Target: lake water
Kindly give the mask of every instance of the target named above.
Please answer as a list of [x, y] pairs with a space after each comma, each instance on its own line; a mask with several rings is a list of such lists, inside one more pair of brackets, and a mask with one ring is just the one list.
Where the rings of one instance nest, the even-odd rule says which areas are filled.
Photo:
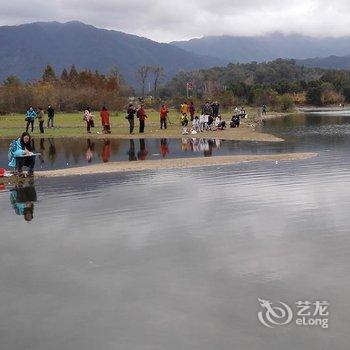
[[[267, 122], [262, 129], [287, 138], [287, 142], [280, 144], [243, 143], [242, 148], [234, 147], [235, 143], [222, 142], [225, 154], [296, 151], [317, 151], [321, 154], [313, 159], [294, 162], [270, 162], [210, 168], [168, 170], [42, 180], [17, 186], [9, 185], [0, 194], [1, 225], [0, 248], [0, 349], [71, 350], [149, 349], [190, 350], [262, 350], [329, 349], [348, 350], [350, 337], [348, 333], [350, 282], [349, 278], [350, 222], [350, 114], [330, 115], [313, 114], [293, 116]], [[295, 325], [296, 301], [329, 301], [329, 328]], [[295, 314], [291, 324], [267, 328], [258, 321], [259, 299], [287, 303]], [[111, 159], [128, 159], [128, 143], [116, 141], [119, 147], [112, 143]], [[178, 157], [176, 149], [181, 149], [181, 140], [169, 140], [169, 147]], [[155, 154], [160, 145], [151, 140], [146, 143], [150, 154]], [[78, 151], [80, 160], [77, 164], [85, 163], [84, 151]], [[69, 156], [54, 166], [63, 166]]]
[[[115, 161], [140, 161], [154, 159], [191, 157], [208, 157], [220, 155], [243, 154], [263, 154], [280, 153], [290, 147], [286, 144], [279, 144], [275, 142], [268, 142], [264, 143], [240, 141], [228, 141], [216, 139], [142, 139], [121, 140], [83, 139], [71, 138], [61, 139], [47, 138], [32, 140], [32, 149], [41, 154], [37, 159], [37, 169], [43, 170], [65, 168], [89, 165], [99, 163]], [[2, 139], [0, 142], [0, 164], [7, 164], [7, 153], [11, 139]]]

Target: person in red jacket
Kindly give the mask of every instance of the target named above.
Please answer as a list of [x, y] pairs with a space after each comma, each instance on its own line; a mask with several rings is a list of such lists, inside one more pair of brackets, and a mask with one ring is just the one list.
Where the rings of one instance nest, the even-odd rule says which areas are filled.
[[106, 107], [104, 106], [101, 111], [100, 113], [101, 121], [103, 129], [103, 133], [107, 134], [111, 133], [110, 128], [110, 116], [108, 111]]
[[139, 120], [139, 131], [140, 133], [144, 133], [145, 124], [145, 120], [148, 118], [146, 114], [144, 109], [144, 105], [142, 103], [140, 107], [137, 111], [137, 117]]
[[164, 125], [164, 129], [167, 129], [167, 123], [168, 111], [169, 113], [167, 106], [163, 104], [161, 107], [160, 112], [160, 127], [162, 130]]

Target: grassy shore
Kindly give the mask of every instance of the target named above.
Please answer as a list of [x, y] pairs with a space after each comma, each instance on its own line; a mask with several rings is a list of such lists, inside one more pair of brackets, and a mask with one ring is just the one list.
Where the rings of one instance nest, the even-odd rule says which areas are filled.
[[[31, 134], [35, 137], [69, 137], [122, 138], [130, 138], [128, 126], [128, 122], [125, 118], [125, 112], [111, 112], [111, 129], [112, 133], [108, 136], [103, 134], [99, 116], [99, 112], [94, 112], [95, 118], [95, 128], [92, 129], [92, 134], [87, 134], [85, 124], [82, 113], [57, 113], [55, 117], [55, 128], [51, 129], [45, 129], [45, 135], [40, 134], [37, 119], [35, 122], [35, 131]], [[200, 137], [209, 137], [234, 140], [273, 141], [282, 141], [281, 139], [272, 135], [265, 134], [255, 131], [261, 119], [259, 109], [255, 108], [247, 108], [248, 118], [243, 120], [240, 129], [231, 129], [229, 128], [224, 131], [211, 131], [199, 134]], [[147, 118], [145, 133], [141, 135], [138, 132], [138, 121], [135, 117], [135, 130], [132, 137], [136, 138], [140, 137], [145, 138], [175, 138], [184, 137], [181, 133], [180, 117], [180, 113], [174, 110], [170, 110], [168, 128], [167, 130], [160, 130], [158, 111], [152, 110], [147, 110], [148, 120]], [[0, 116], [0, 138], [12, 138], [17, 137], [24, 131], [26, 123], [24, 115], [16, 114], [10, 115]], [[231, 119], [232, 112], [227, 112], [222, 113], [222, 118], [227, 121]], [[269, 116], [276, 115], [276, 113], [270, 112]], [[45, 126], [47, 122], [47, 117], [46, 115]]]

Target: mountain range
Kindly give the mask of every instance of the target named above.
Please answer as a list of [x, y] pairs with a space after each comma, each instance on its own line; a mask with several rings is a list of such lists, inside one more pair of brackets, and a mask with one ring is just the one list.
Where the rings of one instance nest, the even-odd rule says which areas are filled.
[[128, 83], [132, 85], [136, 85], [135, 73], [140, 65], [159, 65], [165, 68], [166, 78], [169, 79], [180, 70], [191, 70], [225, 64], [224, 60], [195, 54], [169, 44], [159, 43], [145, 38], [116, 31], [101, 29], [77, 21], [65, 23], [51, 22], [40, 22], [15, 26], [0, 26], [0, 81], [13, 74], [26, 81], [40, 77], [46, 64], [52, 65], [58, 73], [74, 64], [79, 69], [85, 69], [98, 70], [103, 73], [107, 73], [112, 68], [117, 67]]
[[224, 66], [231, 62], [260, 62], [273, 60], [277, 58], [290, 58], [297, 59], [298, 64], [313, 67], [344, 69], [350, 69], [350, 37], [330, 38], [315, 38], [296, 34], [288, 35], [277, 33], [261, 36], [248, 37], [236, 36], [213, 36], [169, 43], [161, 43], [142, 37], [112, 30], [101, 29], [76, 21], [64, 23], [54, 22], [40, 22], [15, 26], [0, 26], [0, 81], [11, 75], [15, 75], [21, 79], [27, 81], [39, 78], [42, 74], [44, 67], [48, 64], [52, 65], [58, 73], [74, 64], [79, 69], [98, 70], [103, 73], [108, 73], [112, 68], [117, 67], [128, 84], [137, 87], [135, 75], [140, 65], [163, 66], [166, 74], [165, 80], [169, 80], [182, 69], [186, 71], [209, 68], [215, 66]]
[[188, 51], [200, 55], [210, 55], [231, 62], [238, 62], [247, 63], [253, 61], [259, 62], [270, 61], [279, 58], [306, 59], [315, 57], [340, 56], [350, 55], [350, 36], [334, 38], [333, 37], [323, 38], [317, 38], [295, 34], [289, 35], [278, 33], [273, 33], [268, 35], [247, 37], [237, 36], [211, 36], [198, 39], [193, 39], [186, 41], [182, 41], [172, 42], [171, 44]]

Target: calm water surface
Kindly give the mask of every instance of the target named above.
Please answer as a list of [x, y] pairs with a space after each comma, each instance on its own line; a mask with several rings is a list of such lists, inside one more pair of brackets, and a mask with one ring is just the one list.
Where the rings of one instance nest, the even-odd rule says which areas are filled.
[[[319, 157], [306, 161], [274, 163], [270, 162], [213, 168], [179, 170], [40, 180], [34, 184], [8, 185], [0, 194], [1, 225], [0, 248], [0, 349], [70, 350], [121, 349], [275, 350], [322, 349], [349, 350], [349, 315], [350, 220], [350, 115], [327, 115], [309, 114], [270, 121], [263, 126], [264, 130], [285, 137], [288, 142], [278, 145], [251, 143], [250, 153], [318, 150]], [[294, 305], [299, 300], [325, 300], [330, 302], [330, 328], [302, 327], [292, 324], [269, 329], [259, 323], [257, 314], [260, 310], [258, 298]], [[223, 147], [229, 155], [243, 150], [229, 144]], [[129, 145], [122, 143], [117, 153], [124, 157]], [[170, 140], [171, 149], [181, 148], [181, 140]], [[158, 146], [149, 141], [148, 146], [152, 154]]]

